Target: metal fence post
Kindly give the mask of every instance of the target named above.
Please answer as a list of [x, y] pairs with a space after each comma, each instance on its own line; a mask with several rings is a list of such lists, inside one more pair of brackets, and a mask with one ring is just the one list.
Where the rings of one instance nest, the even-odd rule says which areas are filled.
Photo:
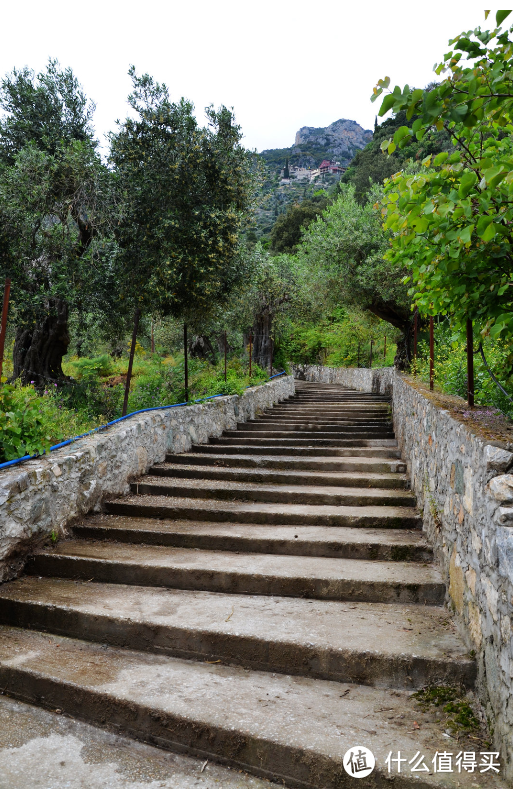
[[137, 306], [134, 317], [134, 324], [129, 361], [127, 375], [122, 413], [122, 417], [126, 415], [127, 411], [130, 386], [136, 343], [137, 332], [140, 314], [140, 308]]

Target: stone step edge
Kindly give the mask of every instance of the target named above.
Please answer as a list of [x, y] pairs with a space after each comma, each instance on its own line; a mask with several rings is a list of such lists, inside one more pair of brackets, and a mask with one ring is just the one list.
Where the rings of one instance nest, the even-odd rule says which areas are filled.
[[[351, 541], [343, 542], [334, 538], [325, 544], [320, 541], [310, 541], [306, 538], [293, 538], [253, 537], [187, 533], [176, 531], [121, 527], [90, 523], [86, 521], [73, 527], [73, 533], [79, 539], [97, 539], [135, 544], [155, 545], [171, 547], [192, 548], [230, 552], [257, 553], [280, 555], [308, 556], [323, 558], [341, 558], [370, 560], [432, 563], [434, 559], [433, 550], [427, 542], [409, 542], [397, 543], [378, 542], [375, 537], [364, 542]], [[206, 521], [205, 525], [215, 526], [215, 522]], [[295, 531], [304, 527], [288, 527]]]
[[[124, 585], [168, 588], [237, 594], [284, 597], [304, 597], [321, 600], [394, 603], [437, 606], [444, 603], [446, 589], [442, 580], [427, 580], [415, 583], [388, 579], [372, 581], [348, 577], [331, 578], [312, 575], [286, 575], [230, 569], [213, 569], [209, 567], [186, 567], [176, 564], [172, 567], [164, 564], [141, 565], [135, 561], [53, 553], [44, 551], [31, 557], [25, 571], [30, 575], [91, 580], [102, 583], [119, 583]], [[400, 563], [384, 563], [396, 566]]]
[[[393, 655], [364, 649], [349, 648], [343, 651], [291, 641], [269, 640], [264, 636], [258, 638], [248, 635], [224, 633], [206, 629], [189, 629], [184, 626], [159, 625], [151, 621], [139, 622], [112, 614], [90, 613], [64, 604], [60, 606], [54, 602], [44, 605], [2, 596], [0, 589], [0, 625], [52, 633], [58, 636], [105, 644], [112, 647], [164, 655], [197, 662], [220, 662], [226, 665], [235, 665], [255, 671], [308, 677], [324, 680], [365, 685], [372, 687], [409, 689], [428, 684], [456, 684], [471, 688], [476, 679], [476, 665], [474, 659], [427, 657], [414, 652]], [[182, 645], [157, 646], [149, 641], [149, 635], [162, 637], [164, 632], [166, 641], [181, 642]]]

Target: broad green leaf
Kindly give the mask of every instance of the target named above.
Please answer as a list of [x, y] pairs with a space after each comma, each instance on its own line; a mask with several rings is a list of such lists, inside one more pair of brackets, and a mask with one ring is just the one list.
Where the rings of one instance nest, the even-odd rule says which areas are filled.
[[379, 116], [381, 117], [387, 113], [394, 105], [396, 101], [396, 97], [392, 94], [387, 94], [383, 100], [382, 104], [378, 113]]
[[464, 198], [468, 196], [472, 190], [477, 181], [477, 175], [473, 172], [465, 172], [462, 176], [458, 193], [459, 197]]
[[493, 217], [489, 216], [481, 216], [477, 223], [476, 230], [477, 234], [481, 237], [483, 237], [483, 235], [491, 223], [493, 225]]
[[439, 166], [445, 162], [449, 155], [448, 152], [443, 151], [436, 156], [433, 162], [434, 166]]
[[505, 19], [511, 14], [511, 10], [498, 10], [496, 14], [496, 22], [497, 26], [500, 26]]
[[393, 138], [394, 143], [397, 145], [406, 137], [409, 137], [411, 134], [411, 129], [406, 126], [400, 126], [395, 132]]
[[471, 236], [474, 229], [474, 224], [470, 224], [461, 230], [458, 235], [458, 239], [461, 244], [469, 244], [471, 240]]

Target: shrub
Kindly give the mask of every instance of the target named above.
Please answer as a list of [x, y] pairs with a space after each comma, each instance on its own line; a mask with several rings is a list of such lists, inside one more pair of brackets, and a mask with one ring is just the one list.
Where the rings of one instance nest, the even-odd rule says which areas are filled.
[[42, 454], [51, 447], [51, 438], [40, 407], [40, 398], [32, 387], [22, 387], [14, 385], [4, 384], [0, 389], [0, 460], [3, 462], [11, 460], [27, 455]]

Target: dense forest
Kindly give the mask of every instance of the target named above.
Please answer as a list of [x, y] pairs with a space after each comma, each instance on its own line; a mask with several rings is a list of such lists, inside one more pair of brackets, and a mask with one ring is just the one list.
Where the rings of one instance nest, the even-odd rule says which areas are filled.
[[[476, 358], [475, 401], [511, 414], [513, 309], [511, 300], [512, 150], [511, 31], [499, 28], [458, 37], [437, 71], [437, 80], [423, 89], [389, 87], [390, 79], [379, 80], [372, 98], [381, 102], [372, 140], [355, 154], [342, 178], [297, 188], [288, 204], [278, 205], [271, 163], [242, 147], [242, 132], [231, 110], [209, 106], [202, 126], [190, 101], [171, 97], [165, 85], [131, 67], [132, 91], [127, 100], [127, 115], [108, 136], [107, 150], [101, 148], [94, 129], [94, 107], [71, 70], [51, 59], [41, 74], [24, 67], [3, 77], [0, 87], [0, 277], [11, 282], [0, 400], [0, 460], [41, 452], [62, 438], [80, 433], [131, 411], [221, 394], [238, 393], [297, 362], [344, 366], [392, 365], [426, 378], [428, 318], [436, 319], [436, 384], [446, 392], [466, 395], [465, 350], [470, 322]], [[413, 318], [416, 309], [419, 323], [418, 355], [413, 359]], [[257, 225], [264, 210], [266, 233]]]

